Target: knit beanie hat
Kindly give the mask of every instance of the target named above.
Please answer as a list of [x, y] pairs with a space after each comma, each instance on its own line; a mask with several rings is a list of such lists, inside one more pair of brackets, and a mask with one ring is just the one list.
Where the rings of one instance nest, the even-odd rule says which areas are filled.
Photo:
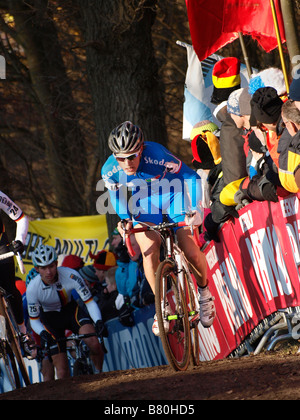
[[98, 269], [106, 271], [110, 268], [116, 266], [116, 259], [115, 255], [111, 252], [110, 251], [102, 250], [95, 255], [90, 252], [89, 254], [90, 258], [94, 260], [93, 266]]
[[234, 90], [239, 89], [241, 84], [240, 69], [240, 65], [241, 63], [239, 59], [232, 57], [228, 57], [221, 60], [216, 63], [213, 69], [212, 75], [212, 79], [214, 87], [213, 92], [210, 102], [217, 105], [227, 100], [229, 96]]
[[239, 100], [243, 89], [238, 89], [231, 93], [228, 99], [227, 104], [227, 111], [229, 114], [233, 114], [238, 116], [242, 116], [240, 109]]
[[295, 76], [290, 86], [289, 97], [294, 101], [300, 101], [300, 75], [296, 74], [296, 78]]
[[88, 265], [83, 267], [78, 271], [81, 276], [85, 279], [91, 283], [99, 282], [99, 280], [96, 274], [95, 269], [93, 266], [94, 265]]
[[260, 72], [252, 75], [249, 82], [249, 92], [252, 96], [259, 88], [266, 87], [273, 87], [277, 92], [278, 96], [283, 96], [286, 92], [286, 87], [284, 75], [281, 69], [271, 67]]
[[68, 267], [77, 270], [84, 266], [84, 262], [83, 259], [76, 255], [71, 255], [73, 254], [65, 256], [62, 262], [61, 266], [66, 267]]
[[193, 156], [193, 163], [196, 168], [206, 169], [210, 169], [221, 162], [221, 158], [220, 145], [219, 140], [214, 133], [218, 132], [219, 130], [218, 126], [212, 122], [207, 120], [197, 123], [193, 128], [191, 135], [191, 145]]
[[281, 114], [281, 110], [283, 102], [278, 95], [276, 89], [269, 87], [265, 87], [263, 88], [259, 88], [254, 94], [251, 100], [251, 111], [250, 122], [251, 126], [256, 126], [258, 122], [271, 124], [277, 122]]
[[248, 89], [249, 88], [244, 88], [243, 87], [242, 92], [239, 98], [239, 103], [240, 111], [242, 116], [247, 115], [251, 115], [251, 107], [250, 103], [252, 96], [249, 94]]

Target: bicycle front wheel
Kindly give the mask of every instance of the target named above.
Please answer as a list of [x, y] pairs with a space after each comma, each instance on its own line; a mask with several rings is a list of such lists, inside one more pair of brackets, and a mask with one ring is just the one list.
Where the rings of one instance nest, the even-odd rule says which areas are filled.
[[4, 382], [3, 388], [4, 386], [3, 392], [5, 392], [19, 388], [21, 388], [21, 384], [14, 354], [8, 341], [2, 340], [1, 338], [0, 349], [0, 366], [1, 376], [3, 376], [3, 384]]
[[[189, 321], [185, 297], [184, 293], [177, 279], [176, 268], [175, 264], [171, 261], [166, 260], [160, 263], [156, 274], [155, 301], [156, 313], [163, 349], [171, 367], [177, 371], [182, 371], [186, 370], [189, 364], [190, 354], [190, 338]], [[170, 324], [167, 331], [165, 330], [166, 322]]]
[[[16, 323], [12, 312], [10, 307], [3, 296], [0, 296], [0, 314], [4, 317], [5, 321], [5, 325], [7, 338], [7, 346], [9, 342], [9, 350], [13, 353], [16, 364], [19, 369], [23, 379], [26, 386], [30, 385], [30, 380], [28, 374], [27, 369], [24, 362], [20, 346], [19, 341]], [[22, 387], [22, 384], [17, 383], [17, 388]]]
[[186, 290], [185, 292], [186, 298], [189, 317], [190, 330], [191, 338], [191, 353], [193, 364], [197, 367], [200, 363], [199, 333], [198, 325], [200, 318], [200, 309], [198, 297], [198, 287], [195, 279], [190, 275], [184, 272], [185, 280], [185, 286]]

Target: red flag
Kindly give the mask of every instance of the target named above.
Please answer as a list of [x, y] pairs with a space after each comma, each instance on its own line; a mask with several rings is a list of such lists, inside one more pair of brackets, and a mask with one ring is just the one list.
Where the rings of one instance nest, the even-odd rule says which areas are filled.
[[[223, 28], [223, 32], [227, 33], [236, 32], [241, 32], [252, 36], [262, 46], [265, 51], [269, 52], [278, 46], [277, 41], [270, 0], [224, 0]], [[282, 42], [285, 42], [285, 38], [284, 25], [279, 0], [274, 0]]]
[[233, 42], [238, 37], [238, 33], [235, 30], [230, 33], [222, 33], [223, 20], [224, 0], [186, 0], [186, 3], [191, 35], [193, 47], [200, 61], [203, 60], [227, 44]]

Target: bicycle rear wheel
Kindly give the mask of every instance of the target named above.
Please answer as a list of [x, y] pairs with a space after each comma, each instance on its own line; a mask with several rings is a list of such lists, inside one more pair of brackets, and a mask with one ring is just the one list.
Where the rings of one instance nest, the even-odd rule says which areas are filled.
[[[189, 364], [190, 354], [190, 337], [189, 322], [184, 293], [177, 281], [176, 267], [172, 261], [164, 260], [159, 266], [156, 275], [155, 300], [156, 313], [163, 349], [171, 367], [177, 371], [182, 371], [186, 370]], [[169, 320], [170, 326], [168, 333], [164, 328], [164, 320]]]

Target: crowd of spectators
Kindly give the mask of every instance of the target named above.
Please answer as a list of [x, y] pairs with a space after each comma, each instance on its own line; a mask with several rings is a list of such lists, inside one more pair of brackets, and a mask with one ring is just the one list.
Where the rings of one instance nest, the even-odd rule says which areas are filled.
[[240, 209], [253, 201], [268, 201], [277, 202], [279, 198], [300, 191], [300, 154], [299, 139], [300, 117], [300, 78], [295, 75], [290, 86], [286, 86], [283, 72], [276, 68], [268, 68], [251, 76], [248, 86], [241, 89], [240, 62], [237, 58], [229, 57], [217, 62], [213, 70], [213, 79], [214, 89], [211, 102], [216, 105], [214, 116], [219, 121], [219, 126], [208, 120], [197, 123], [191, 133], [191, 144], [194, 166], [202, 179], [206, 212], [204, 223], [204, 242], [212, 240], [219, 241], [218, 231], [221, 225], [231, 217], [238, 218]]

